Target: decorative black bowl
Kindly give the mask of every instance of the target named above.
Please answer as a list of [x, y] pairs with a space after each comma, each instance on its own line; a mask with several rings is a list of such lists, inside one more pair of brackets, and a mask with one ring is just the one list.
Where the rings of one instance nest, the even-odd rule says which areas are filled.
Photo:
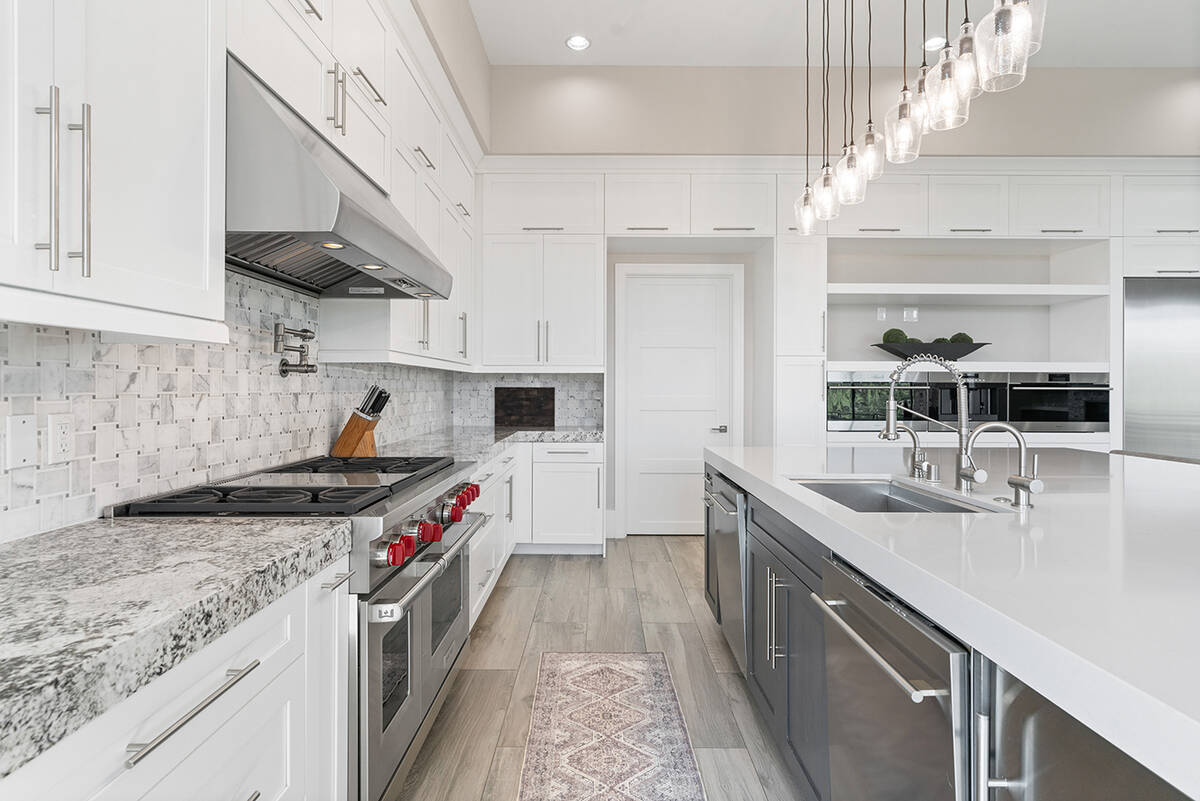
[[954, 343], [877, 343], [873, 346], [879, 348], [892, 355], [905, 359], [921, 354], [929, 354], [951, 360], [957, 360], [991, 343], [982, 342], [968, 343]]

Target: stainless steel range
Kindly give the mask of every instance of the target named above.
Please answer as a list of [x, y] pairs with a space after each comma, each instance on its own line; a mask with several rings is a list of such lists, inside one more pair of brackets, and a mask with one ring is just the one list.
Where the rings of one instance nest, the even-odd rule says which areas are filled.
[[466, 481], [475, 463], [458, 463], [447, 457], [319, 457], [224, 481], [166, 493], [114, 508], [114, 515], [159, 516], [327, 516], [348, 518], [352, 526], [349, 590], [359, 597], [352, 626], [357, 664], [351, 666], [350, 719], [351, 778], [348, 798], [379, 801], [438, 703], [468, 634], [468, 542], [487, 520], [466, 510], [479, 494], [479, 486]]

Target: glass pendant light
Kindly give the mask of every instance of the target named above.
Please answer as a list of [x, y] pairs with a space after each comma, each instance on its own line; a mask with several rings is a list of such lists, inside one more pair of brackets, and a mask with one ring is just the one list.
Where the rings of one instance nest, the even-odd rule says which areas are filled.
[[802, 195], [794, 203], [794, 213], [797, 232], [801, 235], [811, 235], [815, 229], [816, 219], [813, 190], [809, 181], [810, 159], [810, 133], [811, 129], [809, 112], [810, 108], [810, 0], [805, 0], [805, 114], [804, 118], [805, 138], [805, 184]]
[[[853, 0], [843, 0], [843, 124], [845, 129], [847, 117], [846, 108], [847, 83], [849, 86], [849, 143], [843, 147], [843, 155], [837, 164], [836, 171], [839, 204], [844, 205], [855, 205], [864, 202], [867, 181], [866, 172], [853, 138], [854, 119], [853, 56]], [[849, 59], [847, 60], [846, 36], [849, 36]], [[850, 14], [848, 25], [846, 19], [847, 6]]]
[[[928, 92], [928, 83], [929, 67], [927, 63], [927, 57], [925, 48], [923, 43], [922, 48], [922, 61], [919, 71], [919, 75], [914, 96], [914, 103], [921, 108], [921, 118], [923, 122], [923, 135], [931, 132], [929, 115], [930, 107]], [[922, 0], [922, 28], [921, 39], [922, 43], [928, 42], [926, 26], [926, 2]]]
[[882, 134], [876, 130], [873, 120], [873, 96], [872, 29], [873, 20], [871, 0], [867, 0], [868, 20], [868, 119], [864, 133], [861, 140], [860, 154], [868, 181], [875, 180], [881, 176], [886, 158], [884, 138]]
[[945, 23], [945, 35], [947, 43], [943, 48], [938, 62], [935, 66], [927, 82], [928, 100], [928, 117], [930, 129], [936, 131], [951, 130], [962, 126], [968, 121], [970, 96], [965, 90], [957, 77], [958, 61], [949, 42], [949, 0], [946, 0]]
[[1031, 31], [1029, 51], [1030, 57], [1040, 50], [1042, 44], [1047, 5], [1047, 0], [1016, 0], [1017, 5], [1023, 4], [1028, 6], [1031, 17]]
[[817, 182], [814, 188], [814, 205], [815, 215], [818, 220], [828, 220], [836, 218], [840, 211], [836, 179], [828, 159], [829, 116], [828, 112], [829, 92], [828, 81], [829, 59], [829, 25], [828, 0], [822, 0], [823, 39], [822, 48], [822, 71], [823, 75], [822, 96], [823, 165]]
[[966, 0], [964, 0], [964, 20], [960, 28], [959, 38], [955, 44], [955, 51], [959, 64], [956, 70], [956, 76], [964, 91], [972, 99], [981, 95], [983, 90], [979, 82], [979, 75], [976, 61], [974, 27], [970, 21], [966, 6]]
[[916, 105], [906, 80], [907, 42], [907, 0], [903, 1], [904, 18], [902, 40], [902, 68], [903, 83], [897, 104], [890, 109], [885, 119], [886, 155], [888, 161], [895, 164], [910, 163], [918, 158], [924, 129], [923, 109]]
[[1029, 3], [1010, 0], [996, 0], [996, 5], [981, 21], [975, 32], [975, 45], [980, 83], [985, 92], [999, 92], [1013, 88], [1024, 81], [1030, 51], [1033, 23]]

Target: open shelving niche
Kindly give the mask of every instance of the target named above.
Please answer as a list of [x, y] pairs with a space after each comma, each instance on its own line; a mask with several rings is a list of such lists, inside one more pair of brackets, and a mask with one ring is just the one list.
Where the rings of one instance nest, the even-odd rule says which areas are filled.
[[[872, 346], [893, 326], [924, 341], [965, 331], [978, 341], [992, 343], [959, 361], [970, 372], [1109, 373], [1110, 246], [1108, 240], [880, 239], [829, 239], [828, 266], [828, 331], [830, 372], [887, 372], [899, 360]], [[905, 308], [917, 308], [918, 321], [903, 322]], [[885, 310], [886, 320], [877, 319], [880, 308]]]

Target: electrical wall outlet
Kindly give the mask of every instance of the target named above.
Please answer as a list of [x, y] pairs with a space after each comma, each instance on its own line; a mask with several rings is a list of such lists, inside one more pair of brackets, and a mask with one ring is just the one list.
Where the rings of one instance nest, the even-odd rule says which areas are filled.
[[905, 307], [903, 310], [903, 322], [917, 322], [919, 319], [919, 309], [916, 307]]
[[38, 452], [37, 441], [36, 415], [13, 415], [6, 418], [5, 459], [5, 469], [12, 469], [24, 466], [36, 465]]
[[877, 307], [877, 321], [885, 321], [887, 318], [887, 307]]
[[70, 461], [74, 456], [74, 429], [72, 415], [68, 414], [47, 415], [47, 435], [45, 455], [45, 464], [54, 464]]

